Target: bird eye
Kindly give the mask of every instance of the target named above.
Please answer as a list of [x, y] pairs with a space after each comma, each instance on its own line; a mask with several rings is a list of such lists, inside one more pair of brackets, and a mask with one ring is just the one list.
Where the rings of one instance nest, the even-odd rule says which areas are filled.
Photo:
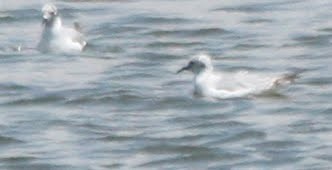
[[194, 63], [195, 62], [191, 61], [190, 60], [189, 65], [193, 65]]

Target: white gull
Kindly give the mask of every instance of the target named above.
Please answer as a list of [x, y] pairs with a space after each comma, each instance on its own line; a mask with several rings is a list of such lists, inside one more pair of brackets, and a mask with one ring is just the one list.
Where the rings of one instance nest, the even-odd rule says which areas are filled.
[[83, 35], [80, 31], [78, 24], [75, 24], [74, 28], [70, 28], [62, 26], [62, 21], [59, 15], [56, 7], [52, 4], [47, 4], [42, 7], [43, 19], [43, 29], [41, 37], [37, 47], [39, 51], [45, 53], [49, 52], [60, 53], [66, 53], [81, 52], [87, 44], [83, 37]]
[[188, 65], [180, 69], [177, 73], [187, 70], [187, 71], [191, 71], [194, 75], [193, 83], [194, 85], [194, 94], [199, 96], [215, 98], [223, 99], [228, 98], [246, 97], [246, 96], [259, 94], [279, 86], [287, 84], [293, 82], [297, 75], [295, 74], [284, 75], [276, 76], [268, 76], [261, 74], [251, 74], [247, 71], [229, 72], [215, 72], [212, 65], [211, 58], [207, 55], [199, 55], [192, 58], [188, 64]]

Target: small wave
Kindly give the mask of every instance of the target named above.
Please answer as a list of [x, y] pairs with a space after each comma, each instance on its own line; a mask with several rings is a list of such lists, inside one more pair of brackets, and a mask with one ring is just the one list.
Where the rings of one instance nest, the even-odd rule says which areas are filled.
[[324, 28], [318, 29], [318, 31], [328, 33], [332, 33], [332, 28], [328, 27], [329, 28]]
[[161, 145], [148, 146], [141, 149], [140, 151], [143, 152], [151, 153], [156, 154], [174, 153], [183, 154], [202, 154], [206, 153], [213, 152], [213, 150], [209, 148], [202, 146], [185, 146], [177, 145], [159, 144]]
[[269, 23], [272, 23], [274, 21], [272, 19], [268, 19], [260, 18], [262, 19], [257, 18], [255, 19], [251, 19], [243, 21], [246, 23], [253, 24]]
[[114, 90], [110, 92], [106, 92], [110, 94], [101, 93], [89, 94], [85, 95], [81, 95], [77, 97], [71, 98], [65, 100], [65, 104], [73, 105], [82, 104], [94, 104], [92, 105], [99, 104], [103, 104], [107, 103], [114, 102], [121, 104], [132, 103], [137, 103], [137, 101], [144, 100], [145, 98], [144, 96], [139, 93], [136, 92], [131, 90], [123, 90], [119, 89], [121, 90]]
[[326, 76], [324, 77], [311, 78], [306, 81], [305, 80], [305, 84], [317, 86], [330, 85], [332, 84], [332, 77]]
[[130, 23], [150, 24], [181, 24], [190, 22], [192, 21], [187, 19], [181, 18], [169, 18], [161, 17], [143, 16], [136, 16], [127, 20], [131, 22]]
[[272, 141], [268, 141], [252, 145], [255, 146], [257, 148], [265, 150], [278, 150], [282, 149], [293, 148], [302, 144], [303, 143], [299, 141], [289, 140], [284, 140], [286, 141], [280, 140], [274, 140]]
[[15, 17], [7, 15], [3, 15], [2, 17], [0, 14], [0, 24], [3, 23], [7, 23], [15, 21]]
[[262, 140], [267, 136], [266, 133], [259, 131], [258, 131], [251, 130], [247, 131], [235, 134], [224, 139], [218, 142], [223, 143], [227, 143], [242, 142], [246, 140]]
[[72, 166], [60, 165], [51, 164], [43, 163], [30, 162], [28, 163], [22, 163], [12, 164], [2, 167], [7, 167], [9, 169], [30, 169], [34, 170], [45, 169], [60, 170], [63, 169], [73, 169], [73, 167]]
[[137, 137], [138, 136], [133, 136], [117, 135], [110, 135], [96, 139], [99, 140], [111, 142], [115, 142], [113, 141], [117, 142], [130, 141], [131, 141], [136, 139]]
[[95, 43], [88, 43], [84, 50], [87, 53], [91, 52], [93, 54], [99, 53], [97, 54], [103, 53], [103, 55], [99, 56], [93, 56], [95, 57], [108, 59], [106, 58], [112, 58], [112, 56], [106, 56], [105, 53], [123, 53], [127, 50], [126, 49], [119, 46], [104, 45], [107, 44], [102, 41], [101, 40], [101, 43], [99, 38], [95, 40], [90, 39], [90, 41], [95, 41]]
[[[166, 60], [175, 59], [179, 57], [179, 55], [171, 54], [160, 52], [142, 52], [144, 53], [139, 53], [135, 55], [136, 57], [145, 59], [151, 61], [156, 61], [158, 62], [160, 60]], [[150, 62], [149, 64], [151, 64]]]
[[177, 37], [199, 37], [214, 36], [223, 35], [229, 33], [229, 31], [219, 28], [201, 28], [199, 29], [191, 29], [173, 30], [160, 30], [148, 32], [147, 34], [150, 35], [158, 37], [166, 37], [170, 36]]
[[25, 162], [32, 161], [36, 159], [36, 157], [30, 156], [11, 156], [7, 157], [1, 158], [1, 161], [9, 163], [20, 163]]
[[0, 137], [0, 145], [14, 144], [18, 143], [22, 143], [24, 141], [16, 139], [11, 137], [1, 136]]
[[292, 39], [298, 42], [297, 45], [301, 45], [314, 46], [321, 46], [319, 47], [325, 46], [329, 46], [330, 44], [331, 35], [302, 35], [304, 36], [300, 36]]
[[241, 43], [236, 45], [232, 48], [234, 49], [237, 50], [242, 50], [244, 51], [253, 49], [266, 48], [267, 46], [268, 45], [260, 44], [251, 44]]
[[[236, 153], [226, 152], [218, 152], [217, 153], [218, 149], [195, 146], [191, 147], [186, 147], [185, 145], [182, 149], [180, 146], [175, 148], [179, 150], [174, 152], [178, 154], [179, 152], [180, 156], [174, 156], [164, 159], [154, 160], [138, 165], [138, 167], [159, 167], [165, 165], [173, 165], [178, 164], [189, 163], [194, 167], [198, 167], [194, 165], [197, 163], [201, 164], [202, 163], [206, 163], [206, 161], [228, 161], [237, 160], [242, 158], [246, 155]], [[189, 151], [188, 152], [183, 152], [187, 154], [180, 154], [182, 150], [184, 151], [191, 148], [198, 152]]]
[[212, 9], [212, 11], [220, 11], [233, 12], [252, 13], [268, 12], [275, 11], [279, 11], [286, 10], [288, 5], [302, 2], [300, 1], [292, 1], [290, 2], [285, 1], [281, 2], [259, 2], [247, 4], [236, 6], [232, 6], [216, 8]]
[[[268, 11], [272, 11], [273, 9], [274, 8], [260, 7], [259, 7], [255, 5], [244, 5], [240, 6], [236, 6], [224, 7], [214, 9], [211, 11], [218, 11], [235, 12], [252, 13], [256, 13]], [[275, 8], [274, 10], [276, 10]]]
[[104, 2], [102, 3], [107, 2], [112, 3], [116, 2], [119, 3], [130, 2], [133, 0], [61, 0], [64, 1], [76, 3], [85, 2], [94, 2], [92, 3], [100, 2]]
[[312, 121], [308, 121], [308, 120], [306, 121], [300, 121], [295, 123], [291, 125], [290, 126], [291, 130], [289, 131], [292, 133], [300, 134], [304, 134], [319, 133], [328, 132], [332, 131], [332, 128], [329, 127], [329, 124], [322, 122]]
[[[210, 129], [217, 128], [244, 128], [248, 125], [246, 124], [241, 122], [233, 121], [224, 121], [226, 122], [221, 122], [211, 123], [213, 122], [200, 123], [200, 124], [188, 127], [186, 128], [189, 129], [197, 129], [212, 128]], [[212, 119], [214, 118], [209, 118]]]
[[204, 44], [200, 42], [153, 42], [148, 44], [147, 43], [147, 47], [152, 48], [179, 48], [190, 47], [202, 45]]
[[41, 17], [40, 11], [35, 9], [19, 9], [21, 10], [17, 10], [9, 11], [9, 16], [11, 16], [12, 21], [21, 22], [31, 22], [31, 21], [40, 19]]
[[30, 105], [34, 105], [45, 104], [55, 103], [60, 101], [64, 101], [65, 99], [65, 98], [61, 96], [55, 95], [51, 94], [53, 95], [38, 96], [40, 97], [23, 98], [19, 99], [5, 103], [4, 104], [4, 105], [11, 106]]
[[15, 90], [13, 91], [21, 90], [25, 90], [32, 89], [28, 87], [23, 85], [10, 83], [3, 83], [1, 84], [0, 85], [0, 91], [8, 91], [8, 90], [10, 91]]
[[189, 20], [181, 18], [172, 18], [156, 17], [140, 17], [142, 18], [138, 18], [134, 19], [134, 22], [144, 23], [155, 24], [164, 24], [162, 23], [171, 24], [176, 24], [180, 23], [182, 24], [186, 22], [189, 22]]
[[[331, 155], [323, 154], [319, 156], [316, 156], [316, 158], [327, 161], [331, 162], [332, 160], [332, 156]], [[328, 167], [327, 169], [329, 169]]]
[[105, 24], [98, 25], [98, 27], [90, 31], [89, 34], [96, 35], [94, 34], [98, 34], [109, 35], [111, 32], [112, 36], [114, 34], [123, 34], [127, 33], [130, 34], [139, 32], [147, 29], [146, 27], [140, 26], [120, 26], [116, 24], [105, 23]]
[[124, 164], [116, 163], [113, 164], [105, 165], [102, 166], [108, 169], [118, 169], [122, 167], [123, 165], [124, 167]]

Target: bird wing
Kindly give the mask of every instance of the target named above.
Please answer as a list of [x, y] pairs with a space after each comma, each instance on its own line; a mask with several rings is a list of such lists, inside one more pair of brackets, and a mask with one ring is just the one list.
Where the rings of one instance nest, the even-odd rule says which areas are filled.
[[250, 94], [251, 90], [250, 88], [245, 88], [238, 84], [238, 83], [231, 73], [214, 73], [212, 74], [208, 74], [204, 79], [205, 91], [205, 95], [210, 97], [222, 99], [229, 98], [243, 97], [249, 94]]
[[74, 23], [74, 28], [65, 28], [65, 31], [68, 36], [71, 37], [71, 40], [76, 43], [81, 44], [79, 45], [83, 48], [82, 49], [86, 46], [87, 42], [85, 40], [83, 33], [81, 32], [81, 28], [78, 23]]
[[244, 86], [240, 80], [239, 82], [239, 80], [234, 73], [226, 72], [222, 72], [224, 73], [219, 73], [215, 74], [213, 80], [214, 80], [216, 85], [216, 89], [230, 91], [235, 91], [239, 89], [243, 89]]
[[212, 96], [214, 94], [215, 96], [220, 98], [220, 96], [223, 98], [242, 97], [246, 96], [250, 94], [255, 94], [269, 89], [273, 87], [273, 83], [275, 80], [275, 78], [266, 76], [263, 75], [250, 73], [246, 71], [240, 71], [235, 73], [229, 72], [224, 73], [217, 75], [219, 76], [215, 76], [214, 80], [216, 85], [213, 93], [211, 92]]
[[276, 80], [276, 76], [274, 75], [269, 75], [257, 73], [241, 72], [240, 72], [235, 76], [238, 81], [241, 81], [242, 85], [253, 90], [253, 93], [260, 93], [264, 91], [268, 90], [274, 87], [274, 83]]

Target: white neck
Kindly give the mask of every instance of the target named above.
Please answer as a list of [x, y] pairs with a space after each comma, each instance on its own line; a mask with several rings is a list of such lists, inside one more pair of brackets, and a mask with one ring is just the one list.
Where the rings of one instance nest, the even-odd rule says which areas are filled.
[[55, 17], [54, 22], [53, 28], [54, 26], [54, 28], [58, 28], [62, 26], [62, 22], [60, 17]]
[[48, 29], [54, 30], [58, 29], [62, 26], [62, 22], [60, 17], [56, 16], [55, 16], [53, 20], [52, 20], [48, 23], [45, 24], [44, 30], [50, 30]]

